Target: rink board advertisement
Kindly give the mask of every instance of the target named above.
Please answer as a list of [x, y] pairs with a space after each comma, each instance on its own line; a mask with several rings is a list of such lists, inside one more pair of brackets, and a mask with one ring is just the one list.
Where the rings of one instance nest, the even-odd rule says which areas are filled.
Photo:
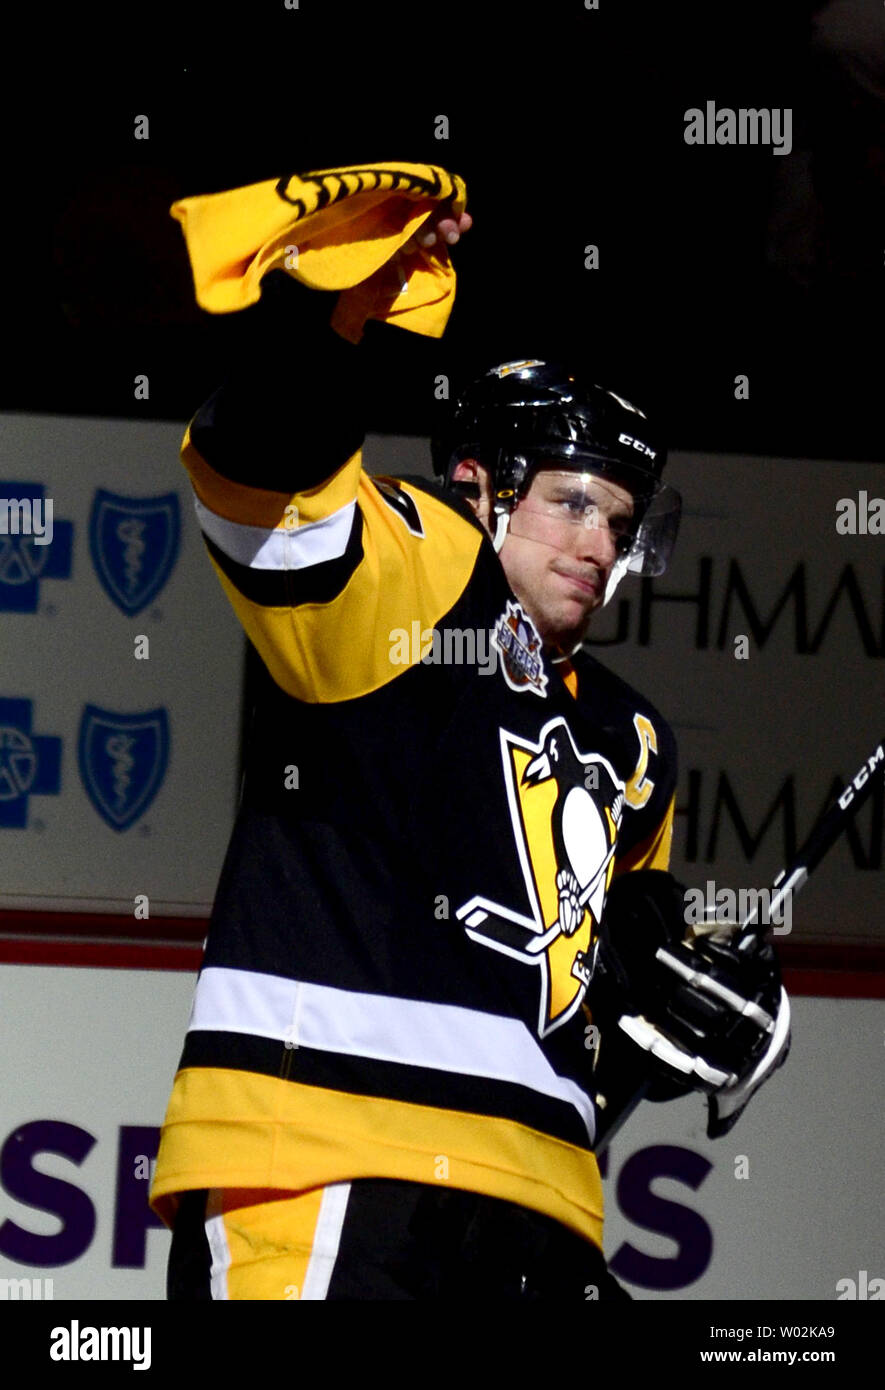
[[[881, 1232], [881, 1115], [885, 1106], [882, 1055], [885, 1004], [878, 1000], [794, 999], [794, 1043], [788, 1062], [755, 1097], [731, 1134], [710, 1143], [705, 1136], [705, 1104], [698, 1095], [663, 1105], [642, 1104], [612, 1145], [606, 1170], [606, 1253], [613, 1271], [637, 1299], [841, 1300], [885, 1295]], [[2, 965], [0, 1027], [5, 1077], [0, 1144], [0, 1282], [0, 1296], [64, 1299], [164, 1299], [169, 1236], [146, 1206], [149, 1177], [195, 981], [189, 972], [95, 970]]]
[[205, 913], [211, 901], [235, 810], [244, 641], [209, 564], [195, 518], [191, 486], [178, 457], [183, 428], [173, 424], [6, 415], [0, 419], [0, 500], [26, 499], [30, 515], [0, 510], [0, 861], [0, 908], [135, 913], [136, 895], [142, 915]]

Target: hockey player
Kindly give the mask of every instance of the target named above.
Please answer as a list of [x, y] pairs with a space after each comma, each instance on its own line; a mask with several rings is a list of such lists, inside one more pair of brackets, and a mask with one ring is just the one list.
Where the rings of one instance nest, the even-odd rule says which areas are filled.
[[[655, 1098], [699, 1087], [736, 1114], [773, 1064], [779, 980], [769, 952], [738, 959], [725, 942], [683, 943], [681, 895], [667, 870], [677, 777], [674, 737], [655, 707], [580, 649], [589, 621], [626, 572], [660, 574], [675, 540], [679, 498], [660, 481], [665, 453], [647, 419], [620, 397], [549, 363], [503, 363], [465, 392], [433, 454], [442, 481], [370, 478], [361, 467], [360, 349], [325, 326], [300, 343], [294, 316], [289, 350], [270, 354], [215, 393], [192, 420], [182, 448], [210, 561], [258, 656], [258, 684], [240, 807], [218, 889], [185, 1044], [164, 1127], [151, 1203], [174, 1231], [168, 1286], [171, 1299], [624, 1298], [602, 1257], [602, 1189], [593, 1145], [638, 1088]], [[423, 230], [422, 246], [466, 232], [470, 217], [444, 207]]]

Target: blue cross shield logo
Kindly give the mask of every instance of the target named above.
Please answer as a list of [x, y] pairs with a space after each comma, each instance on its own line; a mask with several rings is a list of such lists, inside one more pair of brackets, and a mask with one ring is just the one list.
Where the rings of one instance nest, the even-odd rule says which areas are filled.
[[90, 519], [90, 548], [94, 567], [103, 586], [113, 601], [129, 616], [137, 614], [147, 606], [166, 583], [177, 559], [180, 536], [180, 507], [178, 494], [174, 492], [151, 498], [134, 498], [121, 496], [99, 488], [94, 498]]
[[80, 775], [92, 804], [109, 826], [118, 831], [126, 830], [147, 810], [163, 782], [168, 762], [170, 747], [168, 712], [162, 707], [139, 714], [120, 714], [87, 704], [81, 719], [78, 749]]
[[33, 728], [33, 702], [22, 698], [0, 698], [0, 828], [27, 828], [29, 795], [59, 795], [61, 787], [61, 763], [62, 741], [60, 737], [37, 734]]

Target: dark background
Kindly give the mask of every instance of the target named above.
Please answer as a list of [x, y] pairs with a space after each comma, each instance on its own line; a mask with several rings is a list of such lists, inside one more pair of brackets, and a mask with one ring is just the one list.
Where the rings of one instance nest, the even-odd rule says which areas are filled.
[[[460, 285], [449, 328], [438, 342], [382, 325], [369, 325], [372, 431], [427, 433], [437, 418], [428, 381], [445, 370], [457, 385], [494, 361], [552, 355], [586, 370], [662, 418], [672, 448], [881, 461], [882, 334], [885, 266], [885, 7], [870, 0], [693, 5], [601, 0], [598, 12], [575, 3], [410, 5], [263, 2], [240, 7], [206, 5], [68, 13], [64, 32], [50, 12], [40, 48], [33, 39], [7, 46], [0, 109], [5, 131], [5, 211], [2, 223], [5, 343], [0, 409], [185, 421], [262, 331], [264, 308], [213, 317], [196, 308], [181, 230], [167, 212], [174, 199], [328, 165], [395, 159], [435, 162], [463, 175], [476, 227], [453, 252]], [[684, 112], [709, 100], [722, 106], [793, 108], [793, 151], [785, 158], [768, 148], [686, 146]], [[150, 400], [134, 400], [133, 377], [149, 376]], [[734, 400], [736, 374], [749, 376], [749, 400]], [[599, 246], [600, 269], [584, 269], [584, 247]], [[438, 114], [449, 118], [450, 139], [433, 138]], [[133, 136], [137, 115], [149, 117], [149, 140]]]

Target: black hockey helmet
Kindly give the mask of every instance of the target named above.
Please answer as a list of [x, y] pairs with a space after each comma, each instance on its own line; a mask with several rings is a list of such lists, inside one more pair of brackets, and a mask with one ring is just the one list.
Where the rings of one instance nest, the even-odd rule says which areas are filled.
[[434, 468], [448, 486], [457, 486], [451, 478], [459, 461], [473, 456], [490, 472], [499, 522], [497, 545], [503, 542], [503, 521], [526, 494], [537, 471], [543, 467], [598, 475], [627, 488], [634, 498], [635, 540], [619, 568], [642, 574], [663, 574], [675, 540], [681, 509], [679, 493], [660, 482], [667, 450], [642, 411], [614, 392], [576, 374], [561, 364], [534, 360], [500, 363], [468, 386], [455, 403], [446, 429], [431, 442]]

